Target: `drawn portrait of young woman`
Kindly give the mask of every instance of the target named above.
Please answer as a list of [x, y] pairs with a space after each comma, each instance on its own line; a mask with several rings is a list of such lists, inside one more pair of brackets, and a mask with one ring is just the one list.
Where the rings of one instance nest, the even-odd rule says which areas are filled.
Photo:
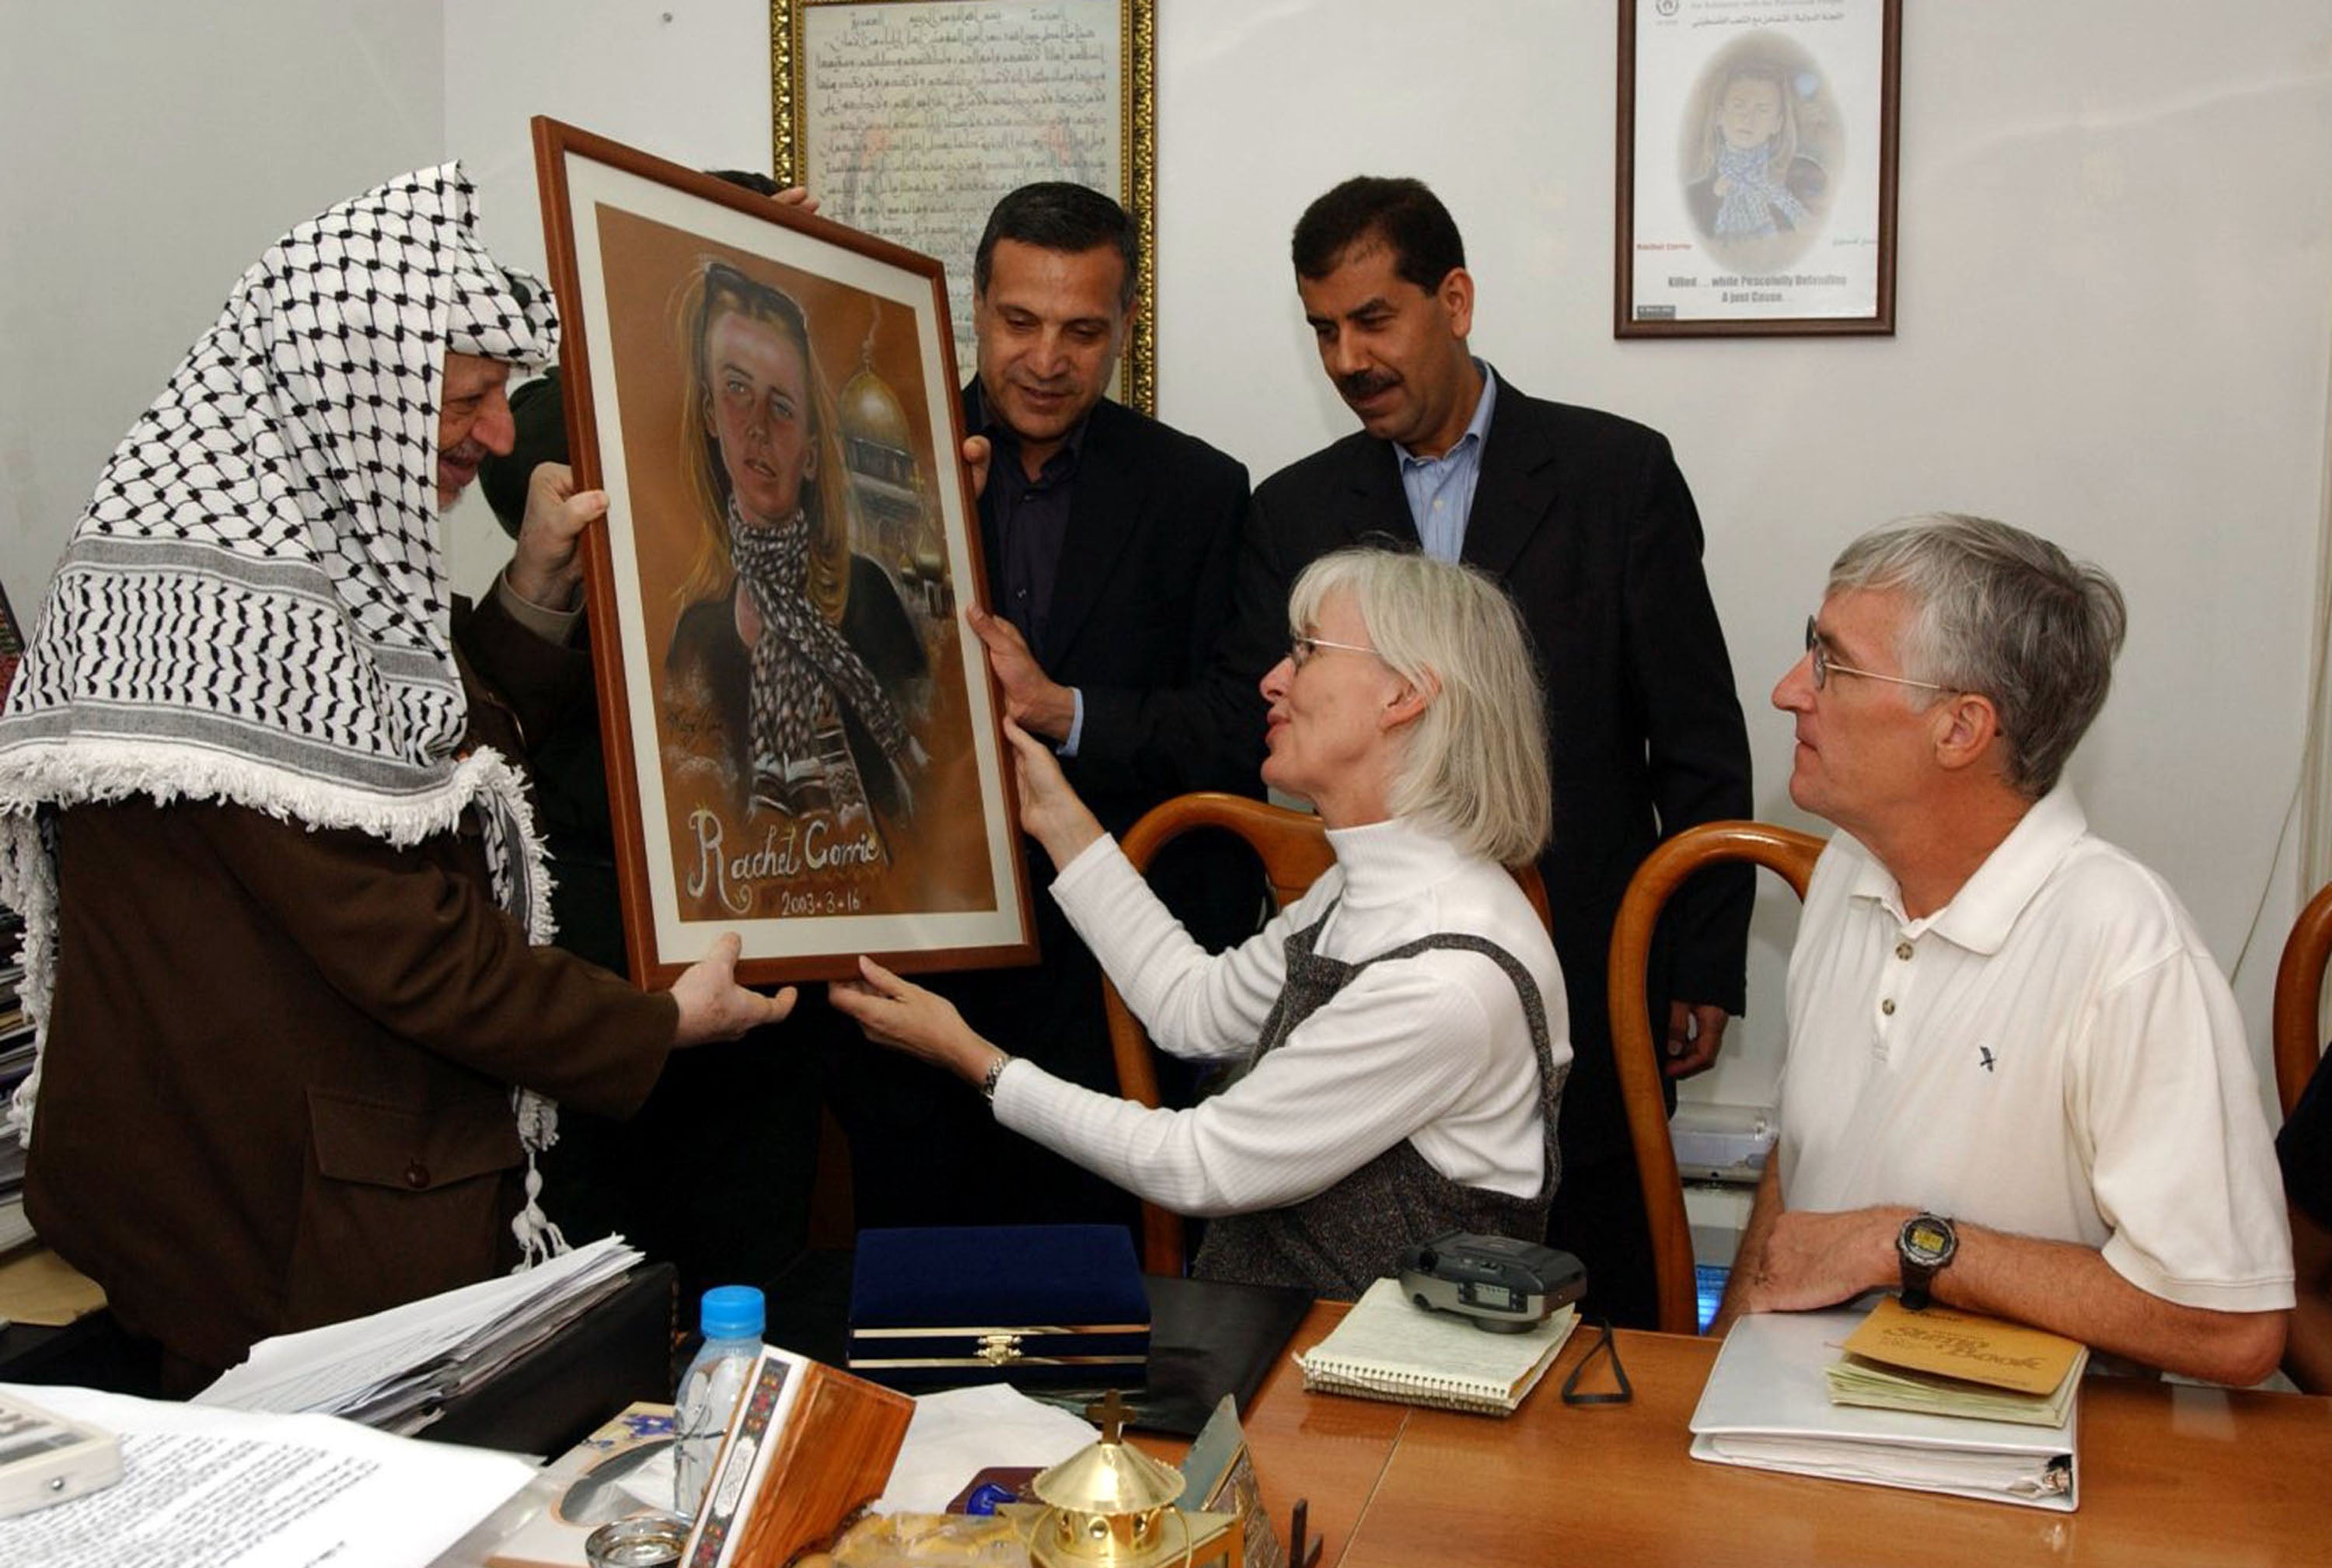
[[870, 827], [870, 807], [894, 819], [913, 813], [916, 775], [928, 757], [908, 726], [908, 696], [926, 669], [922, 650], [889, 578], [877, 563], [853, 550], [855, 505], [832, 396], [817, 371], [805, 315], [791, 296], [718, 261], [702, 268], [687, 320], [689, 377], [681, 446], [699, 506], [700, 541], [666, 659], [666, 703], [694, 716], [677, 729], [719, 741], [697, 751], [748, 809], [800, 818], [823, 811], [855, 837]]

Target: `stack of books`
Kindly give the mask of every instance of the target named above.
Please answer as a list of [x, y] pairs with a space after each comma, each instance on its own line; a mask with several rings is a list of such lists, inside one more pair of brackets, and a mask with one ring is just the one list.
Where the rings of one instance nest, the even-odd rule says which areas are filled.
[[[20, 951], [24, 932], [22, 917], [0, 905], [0, 1119], [33, 1065], [33, 1028], [26, 1017], [19, 990], [24, 974]], [[0, 1127], [0, 1254], [33, 1239], [33, 1230], [24, 1217], [23, 1199], [27, 1152], [21, 1139]]]

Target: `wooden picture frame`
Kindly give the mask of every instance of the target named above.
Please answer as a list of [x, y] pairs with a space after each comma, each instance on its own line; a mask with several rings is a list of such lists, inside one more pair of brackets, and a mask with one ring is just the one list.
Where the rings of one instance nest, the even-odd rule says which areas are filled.
[[1815, 9], [1784, 0], [1620, 0], [1614, 326], [1616, 338], [1860, 334], [1893, 334], [1902, 0], [1840, 0]]
[[577, 129], [539, 117], [532, 123], [552, 282], [560, 304], [567, 427], [578, 485], [607, 490], [607, 522], [585, 531], [586, 592], [631, 976], [642, 985], [665, 985], [729, 930], [743, 939], [739, 977], [750, 984], [852, 975], [860, 952], [909, 971], [1034, 962], [1034, 926], [997, 699], [982, 652], [960, 613], [984, 584], [974, 502], [962, 464], [958, 384], [938, 262]]
[[959, 363], [972, 366], [971, 271], [978, 239], [996, 202], [1021, 184], [1067, 179], [1115, 196], [1136, 223], [1142, 245], [1133, 315], [1111, 396], [1142, 413], [1155, 415], [1156, 200], [1155, 0], [770, 0], [773, 168], [779, 185], [807, 185], [828, 217], [941, 258], [948, 270]]

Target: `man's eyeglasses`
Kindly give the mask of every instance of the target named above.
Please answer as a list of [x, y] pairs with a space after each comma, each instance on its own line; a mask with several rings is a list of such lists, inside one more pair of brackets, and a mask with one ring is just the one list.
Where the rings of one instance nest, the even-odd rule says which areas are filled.
[[1324, 649], [1338, 649], [1382, 657], [1376, 649], [1363, 645], [1346, 644], [1312, 636], [1297, 636], [1292, 640], [1287, 657], [1292, 668], [1302, 669], [1318, 651]]
[[1858, 676], [1895, 684], [1942, 693], [1956, 689], [1947, 685], [1873, 672], [1842, 664], [1834, 659], [1816, 629], [1816, 617], [1809, 615], [1805, 626], [1805, 651], [1811, 655], [1812, 685], [1817, 692], [1825, 690], [1830, 676], [1834, 674]]

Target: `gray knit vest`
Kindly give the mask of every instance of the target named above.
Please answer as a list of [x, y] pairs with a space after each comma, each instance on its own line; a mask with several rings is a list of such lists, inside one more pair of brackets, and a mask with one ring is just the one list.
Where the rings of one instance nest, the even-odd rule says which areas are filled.
[[1448, 933], [1425, 937], [1352, 964], [1316, 953], [1317, 937], [1335, 908], [1333, 904], [1316, 923], [1286, 938], [1286, 981], [1249, 1063], [1259, 1060], [1369, 966], [1450, 948], [1480, 953], [1496, 962], [1516, 987], [1538, 1059], [1546, 1172], [1540, 1192], [1529, 1200], [1459, 1183], [1436, 1171], [1406, 1138], [1316, 1195], [1288, 1207], [1210, 1219], [1193, 1267], [1196, 1277], [1302, 1287], [1330, 1299], [1356, 1299], [1374, 1279], [1397, 1273], [1401, 1254], [1410, 1247], [1454, 1229], [1541, 1241], [1561, 1171], [1556, 1133], [1561, 1088], [1569, 1066], [1553, 1063], [1544, 1000], [1530, 972], [1509, 952], [1481, 937]]

